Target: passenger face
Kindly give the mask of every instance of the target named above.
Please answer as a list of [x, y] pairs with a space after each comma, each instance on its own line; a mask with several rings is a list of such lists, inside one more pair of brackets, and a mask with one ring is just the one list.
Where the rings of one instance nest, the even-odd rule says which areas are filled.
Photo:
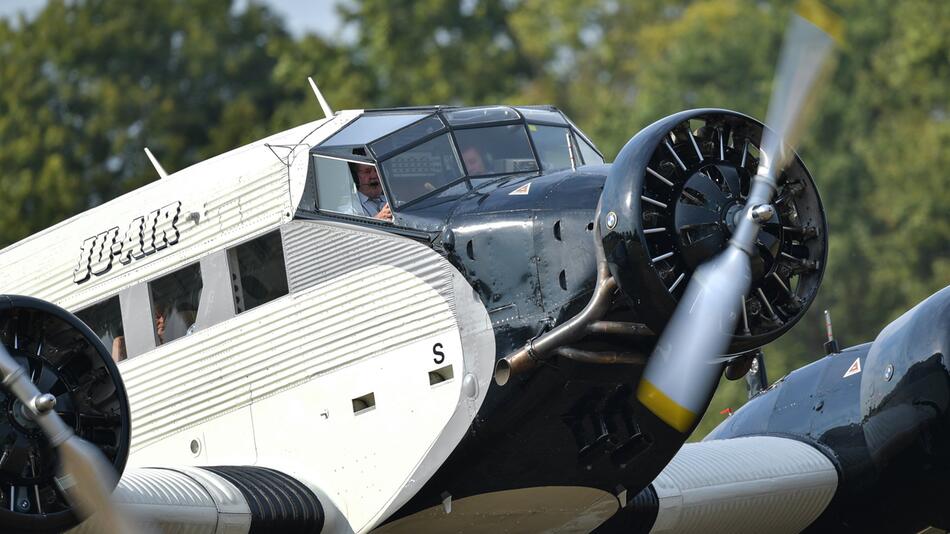
[[473, 147], [471, 147], [463, 151], [462, 157], [467, 170], [470, 175], [480, 174], [486, 171], [482, 157], [478, 150]]
[[370, 198], [378, 198], [383, 193], [378, 174], [375, 167], [371, 165], [356, 164], [358, 184], [357, 190]]
[[156, 313], [155, 323], [156, 327], [156, 333], [159, 339], [160, 344], [164, 342], [165, 326], [165, 318], [163, 313], [157, 312]]

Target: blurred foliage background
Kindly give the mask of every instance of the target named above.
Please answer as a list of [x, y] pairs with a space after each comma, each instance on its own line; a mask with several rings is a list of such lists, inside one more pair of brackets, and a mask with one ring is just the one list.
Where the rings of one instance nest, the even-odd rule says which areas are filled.
[[[351, 0], [339, 8], [353, 39], [332, 40], [315, 35], [290, 36], [282, 19], [254, 1], [236, 8], [230, 0], [167, 0], [132, 3], [121, 0], [51, 0], [34, 19], [0, 20], [0, 199], [0, 245], [4, 246], [157, 178], [141, 149], [148, 145], [170, 172], [276, 131], [323, 117], [305, 80], [312, 74], [335, 109], [428, 104], [554, 104], [570, 115], [611, 159], [638, 129], [668, 114], [691, 107], [726, 107], [762, 118], [765, 114], [773, 69], [791, 2], [772, 0]], [[772, 381], [822, 355], [822, 309], [832, 309], [836, 334], [844, 345], [870, 341], [885, 324], [950, 281], [950, 119], [950, 3], [927, 0], [830, 0], [826, 3], [846, 20], [846, 39], [837, 68], [799, 152], [819, 184], [831, 229], [829, 263], [819, 298], [802, 324], [766, 350], [768, 374]], [[744, 382], [723, 383], [694, 439], [702, 436], [723, 418], [720, 410], [740, 407], [746, 398]]]

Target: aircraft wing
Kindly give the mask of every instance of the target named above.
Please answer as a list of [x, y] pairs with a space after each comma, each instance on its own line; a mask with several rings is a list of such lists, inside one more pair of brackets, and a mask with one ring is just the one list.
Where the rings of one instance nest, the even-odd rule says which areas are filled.
[[[825, 455], [812, 446], [796, 440], [770, 436], [756, 436], [686, 444], [653, 482], [638, 495], [630, 497], [622, 514], [638, 518], [643, 532], [709, 533], [718, 532], [742, 533], [781, 532], [799, 532], [812, 523], [825, 509], [835, 494], [838, 478], [835, 466]], [[629, 533], [631, 522], [625, 521], [625, 532]]]
[[[352, 532], [337, 510], [325, 508], [330, 501], [324, 496], [319, 496], [304, 484], [278, 471], [264, 468], [244, 466], [245, 467], [197, 468], [193, 467], [128, 469], [112, 495], [115, 503], [135, 524], [163, 532], [174, 532], [234, 534], [252, 532]], [[70, 531], [77, 534], [108, 532], [108, 527], [98, 513]]]
[[[798, 532], [807, 527], [825, 510], [835, 494], [839, 480], [835, 466], [822, 452], [798, 440], [771, 436], [755, 436], [686, 444], [649, 487], [636, 496], [629, 495], [622, 515], [637, 516], [641, 532], [712, 533]], [[326, 509], [320, 504], [331, 502], [294, 479], [275, 470], [253, 467], [207, 468], [185, 467], [177, 468], [143, 468], [127, 470], [114, 493], [115, 503], [135, 521], [166, 531], [186, 531], [192, 533], [242, 533], [259, 531], [306, 532], [348, 532], [348, 526], [338, 510]], [[101, 521], [95, 516], [70, 532], [78, 534], [103, 532]], [[631, 522], [624, 521], [623, 531], [629, 533]]]

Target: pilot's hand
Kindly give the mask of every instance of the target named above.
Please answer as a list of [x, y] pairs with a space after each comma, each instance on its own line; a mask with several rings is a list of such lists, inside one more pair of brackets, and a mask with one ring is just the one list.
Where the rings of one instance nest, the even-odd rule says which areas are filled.
[[374, 217], [376, 219], [390, 221], [392, 220], [392, 214], [389, 203], [386, 203], [383, 207]]

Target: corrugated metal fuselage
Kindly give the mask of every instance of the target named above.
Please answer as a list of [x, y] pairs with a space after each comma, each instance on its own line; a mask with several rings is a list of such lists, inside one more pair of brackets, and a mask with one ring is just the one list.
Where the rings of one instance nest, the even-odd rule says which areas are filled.
[[[426, 510], [467, 499], [475, 511], [498, 506], [495, 497], [517, 491], [520, 504], [497, 516], [498, 523], [540, 512], [550, 512], [551, 528], [570, 524], [583, 514], [591, 529], [617, 509], [619, 495], [645, 488], [684, 440], [640, 407], [632, 394], [641, 368], [629, 365], [589, 365], [555, 357], [530, 377], [501, 388], [490, 382], [494, 361], [575, 314], [589, 299], [595, 279], [593, 217], [608, 167], [601, 166], [509, 179], [436, 207], [396, 213], [393, 226], [321, 214], [308, 197], [307, 150], [358, 114], [346, 111], [331, 120], [305, 125], [187, 169], [61, 223], [0, 252], [1, 293], [30, 294], [76, 311], [117, 295], [123, 303], [123, 321], [137, 309], [150, 332], [147, 283], [184, 266], [198, 264], [205, 279], [201, 303], [232, 300], [226, 267], [228, 249], [278, 230], [283, 246], [289, 293], [252, 310], [199, 315], [194, 334], [151, 348], [120, 363], [132, 410], [131, 466], [182, 465], [259, 465], [281, 470], [320, 490], [355, 531], [367, 531], [386, 519], [435, 521]], [[577, 347], [649, 353], [652, 337], [632, 338], [603, 334], [587, 336]], [[636, 322], [627, 305], [618, 299], [607, 317]], [[563, 488], [557, 499], [548, 498], [553, 487]]]

